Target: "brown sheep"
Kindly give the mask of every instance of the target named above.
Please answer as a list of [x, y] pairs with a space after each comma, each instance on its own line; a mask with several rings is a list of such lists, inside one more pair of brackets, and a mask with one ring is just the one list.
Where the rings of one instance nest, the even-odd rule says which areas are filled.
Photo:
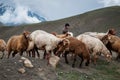
[[4, 56], [4, 52], [6, 49], [6, 42], [2, 39], [0, 39], [0, 50], [3, 54], [1, 58], [1, 60]]
[[87, 60], [85, 64], [87, 67], [89, 65], [90, 61], [90, 56], [89, 51], [85, 44], [82, 42], [73, 37], [68, 37], [65, 39], [68, 39], [69, 43], [66, 45], [62, 46], [61, 47], [61, 43], [62, 45], [65, 43], [62, 43], [62, 42], [58, 44], [58, 50], [56, 51], [56, 55], [59, 55], [61, 52], [66, 51], [64, 52], [65, 60], [65, 61], [68, 65], [67, 54], [69, 54], [71, 52], [72, 52], [74, 60], [72, 66], [73, 68], [75, 66], [76, 58], [78, 55], [81, 59], [81, 61], [79, 66], [80, 68], [84, 60]]
[[116, 35], [116, 32], [114, 28], [112, 28], [108, 30], [107, 34]]
[[23, 52], [26, 51], [27, 47], [28, 49], [28, 43], [30, 42], [27, 42], [31, 39], [29, 38], [30, 32], [26, 31], [25, 31], [20, 35], [13, 36], [8, 40], [7, 45], [8, 57], [8, 59], [12, 51], [13, 51], [12, 55], [13, 57], [19, 52], [22, 57]]
[[[55, 32], [50, 33], [52, 34], [59, 38], [63, 39], [71, 36], [72, 37], [73, 37], [73, 33], [72, 32], [68, 32], [64, 34], [58, 34]], [[57, 49], [56, 47], [53, 51], [54, 55]], [[60, 53], [58, 56], [60, 57]], [[61, 55], [62, 55], [62, 54], [61, 53]]]
[[118, 53], [118, 55], [116, 59], [118, 60], [120, 57], [120, 38], [119, 37], [114, 35], [108, 34], [109, 35], [105, 35], [102, 39], [103, 43], [107, 45], [109, 45], [109, 47], [108, 48]]

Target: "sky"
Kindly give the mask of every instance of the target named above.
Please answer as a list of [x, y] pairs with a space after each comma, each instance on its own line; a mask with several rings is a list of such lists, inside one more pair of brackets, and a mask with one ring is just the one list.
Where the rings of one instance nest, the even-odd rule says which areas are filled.
[[87, 12], [93, 10], [97, 9], [111, 6], [115, 6], [120, 5], [120, 0], [0, 0], [0, 2], [3, 2], [4, 3], [13, 5], [14, 3], [14, 6], [18, 7], [22, 7], [21, 11], [17, 10], [20, 12], [26, 11], [24, 9], [28, 10], [28, 9], [32, 10], [41, 15], [45, 17], [48, 21], [52, 20], [56, 20], [68, 17], [73, 16]]

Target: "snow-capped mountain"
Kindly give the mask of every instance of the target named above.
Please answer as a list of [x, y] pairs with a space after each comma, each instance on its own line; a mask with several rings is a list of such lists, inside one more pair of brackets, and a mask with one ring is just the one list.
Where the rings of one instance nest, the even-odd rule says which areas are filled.
[[45, 18], [40, 16], [37, 14], [31, 11], [28, 11], [28, 16], [33, 17], [35, 17], [41, 21], [46, 21], [46, 19]]
[[2, 3], [0, 3], [0, 22], [4, 24], [5, 25], [16, 25], [25, 24], [38, 23], [43, 21], [47, 21], [46, 20], [43, 16], [40, 16], [42, 15], [35, 12], [34, 11], [29, 9], [26, 7], [20, 6], [16, 6], [6, 5]]

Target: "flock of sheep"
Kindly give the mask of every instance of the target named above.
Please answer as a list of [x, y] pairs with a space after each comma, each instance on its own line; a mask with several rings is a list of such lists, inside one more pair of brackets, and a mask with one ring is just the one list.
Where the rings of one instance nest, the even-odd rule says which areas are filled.
[[21, 35], [15, 35], [9, 38], [9, 39], [6, 45], [6, 43], [4, 40], [0, 39], [0, 50], [1, 52], [2, 50], [3, 54], [1, 58], [2, 59], [4, 55], [4, 50], [5, 51], [7, 51], [7, 58], [11, 57], [10, 56], [11, 53], [13, 58], [18, 52], [22, 57], [23, 53], [24, 52], [25, 52], [30, 56], [36, 57], [35, 56], [37, 51], [37, 55], [38, 57], [40, 56], [38, 50], [42, 50], [44, 51], [44, 55], [43, 57], [48, 60], [48, 64], [49, 64], [49, 60], [51, 56], [51, 53], [55, 53], [53, 54], [60, 57], [61, 55], [65, 57], [65, 61], [67, 64], [69, 63], [67, 57], [68, 54], [72, 54], [73, 61], [72, 66], [73, 67], [75, 66], [76, 58], [78, 55], [81, 59], [81, 61], [79, 67], [81, 67], [83, 62], [85, 61], [85, 65], [88, 66], [90, 63], [92, 59], [93, 61], [93, 63], [96, 64], [96, 61], [99, 55], [103, 54], [105, 58], [108, 62], [110, 62], [112, 58], [112, 54], [111, 50], [116, 51], [114, 52], [118, 53], [116, 60], [120, 59], [120, 39], [119, 37], [115, 35], [115, 31], [114, 29], [110, 29], [105, 33], [89, 32], [86, 32], [77, 36], [78, 37], [73, 37], [73, 33], [72, 32], [68, 32], [65, 34], [58, 34], [54, 32], [53, 33], [49, 33], [45, 31], [41, 30], [37, 30], [32, 32], [32, 33], [28, 31], [24, 31]]

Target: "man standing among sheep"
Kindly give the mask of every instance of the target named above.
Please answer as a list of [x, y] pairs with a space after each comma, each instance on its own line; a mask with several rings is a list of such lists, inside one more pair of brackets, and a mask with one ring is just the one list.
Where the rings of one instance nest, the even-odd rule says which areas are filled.
[[63, 29], [62, 33], [65, 34], [68, 32], [69, 32], [69, 27], [71, 26], [67, 23], [66, 23]]

